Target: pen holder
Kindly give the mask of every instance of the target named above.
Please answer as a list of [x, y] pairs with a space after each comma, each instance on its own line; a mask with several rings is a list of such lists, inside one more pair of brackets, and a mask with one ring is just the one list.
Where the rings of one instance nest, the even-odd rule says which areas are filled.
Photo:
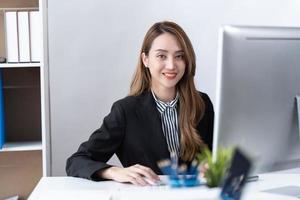
[[185, 176], [183, 180], [183, 185], [186, 187], [192, 187], [200, 185], [200, 180], [199, 182], [198, 175], [196, 174], [192, 175], [185, 175]]
[[169, 184], [170, 186], [174, 188], [183, 187], [192, 187], [200, 185], [200, 181], [198, 175], [199, 173], [198, 168], [198, 164], [199, 164], [195, 159], [188, 168], [186, 164], [183, 164], [178, 167], [178, 165], [175, 159], [169, 160], [170, 159], [166, 159], [158, 162], [158, 165], [163, 173], [163, 174], [168, 176]]
[[169, 177], [169, 183], [171, 187], [176, 188], [181, 187], [182, 185], [181, 180], [178, 175], [169, 175], [168, 179]]
[[183, 187], [190, 187], [199, 186], [200, 184], [200, 182], [198, 178], [198, 175], [179, 175], [175, 176], [173, 175], [169, 175], [168, 177], [170, 186], [174, 188]]

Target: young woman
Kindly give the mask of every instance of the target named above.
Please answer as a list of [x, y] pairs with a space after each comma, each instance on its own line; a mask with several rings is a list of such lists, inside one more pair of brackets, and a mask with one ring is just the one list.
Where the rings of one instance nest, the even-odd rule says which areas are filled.
[[[137, 67], [131, 84], [130, 95], [114, 103], [109, 114], [104, 118], [102, 126], [91, 135], [88, 141], [81, 144], [77, 152], [68, 159], [66, 169], [68, 175], [96, 180], [110, 179], [120, 182], [128, 182], [138, 185], [146, 185], [159, 180], [158, 174], [162, 174], [157, 165], [158, 160], [170, 158], [170, 152], [181, 161], [188, 162], [192, 161], [205, 145], [212, 149], [213, 125], [214, 113], [212, 103], [207, 95], [196, 90], [194, 83], [194, 79], [196, 66], [195, 61], [195, 54], [191, 42], [182, 28], [175, 23], [165, 21], [154, 24], [148, 31], [143, 42]], [[113, 166], [105, 164], [115, 152], [124, 168]]]

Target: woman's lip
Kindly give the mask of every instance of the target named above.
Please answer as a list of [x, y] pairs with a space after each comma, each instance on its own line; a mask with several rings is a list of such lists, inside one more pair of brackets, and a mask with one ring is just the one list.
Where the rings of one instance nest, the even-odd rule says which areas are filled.
[[176, 77], [177, 73], [163, 73], [164, 76], [169, 79], [174, 79]]

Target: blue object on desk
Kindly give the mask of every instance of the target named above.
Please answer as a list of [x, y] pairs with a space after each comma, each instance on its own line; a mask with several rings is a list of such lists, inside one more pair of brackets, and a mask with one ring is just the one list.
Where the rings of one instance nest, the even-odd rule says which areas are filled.
[[177, 159], [172, 156], [172, 153], [171, 156], [171, 160], [163, 160], [159, 162], [158, 161], [158, 165], [163, 173], [163, 174], [168, 176], [170, 186], [175, 188], [182, 187], [192, 187], [200, 185], [200, 182], [198, 178], [198, 173], [199, 175], [198, 168], [198, 164], [200, 164], [196, 161], [193, 161], [189, 168], [184, 164], [178, 167]]
[[5, 123], [4, 114], [4, 106], [3, 89], [3, 85], [2, 80], [3, 82], [2, 73], [2, 69], [0, 69], [0, 149], [2, 148], [5, 142], [5, 125], [4, 121]]
[[170, 175], [169, 180], [170, 186], [176, 188], [183, 186], [182, 185], [181, 181], [178, 176], [176, 177], [173, 176], [172, 178]]
[[186, 175], [183, 181], [184, 186], [187, 187], [192, 187], [200, 185], [200, 180], [199, 182], [198, 175], [196, 174], [192, 175]]
[[180, 187], [193, 187], [201, 185], [197, 174], [189, 175], [191, 174], [187, 174], [185, 175], [169, 176], [169, 180], [170, 186], [175, 188]]

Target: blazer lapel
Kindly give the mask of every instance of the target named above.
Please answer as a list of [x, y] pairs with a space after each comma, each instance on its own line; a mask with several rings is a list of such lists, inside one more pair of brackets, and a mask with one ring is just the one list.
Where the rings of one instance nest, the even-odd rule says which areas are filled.
[[150, 125], [144, 128], [150, 128], [152, 135], [149, 135], [149, 137], [153, 137], [155, 140], [155, 144], [150, 144], [153, 146], [152, 151], [162, 159], [163, 158], [169, 158], [169, 153], [167, 143], [165, 137], [163, 133], [162, 128], [160, 117], [160, 115], [156, 107], [156, 103], [155, 102], [152, 94], [151, 91], [147, 91], [140, 95], [141, 107], [141, 113], [139, 113], [139, 116], [143, 116], [143, 119], [147, 120], [146, 124]]

